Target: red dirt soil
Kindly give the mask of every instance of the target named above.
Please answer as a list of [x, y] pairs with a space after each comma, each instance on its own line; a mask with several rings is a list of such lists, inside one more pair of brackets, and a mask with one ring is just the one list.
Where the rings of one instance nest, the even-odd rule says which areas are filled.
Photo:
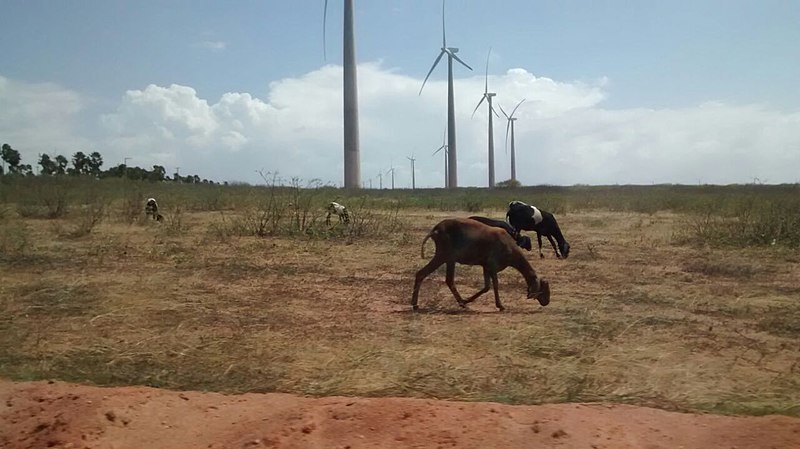
[[625, 405], [567, 404], [532, 406], [513, 406], [491, 403], [472, 403], [400, 398], [310, 398], [286, 394], [257, 394], [227, 395], [216, 393], [180, 392], [141, 387], [104, 388], [56, 382], [16, 383], [0, 379], [0, 448], [115, 448], [183, 449], [188, 448], [472, 448], [610, 448], [787, 449], [800, 448], [800, 419], [783, 416], [741, 417], [685, 414]]

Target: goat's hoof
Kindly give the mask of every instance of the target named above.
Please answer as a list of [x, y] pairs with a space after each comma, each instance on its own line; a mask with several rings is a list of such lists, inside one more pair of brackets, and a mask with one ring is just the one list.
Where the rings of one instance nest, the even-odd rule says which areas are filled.
[[499, 312], [502, 312], [506, 309], [502, 306], [499, 306], [497, 307]]
[[419, 309], [418, 305], [412, 305], [412, 311], [416, 311], [415, 312], [419, 310]]
[[540, 253], [540, 258], [542, 259], [546, 257], [544, 255]]
[[467, 302], [463, 301], [458, 301], [458, 305], [463, 308], [466, 308], [467, 306]]

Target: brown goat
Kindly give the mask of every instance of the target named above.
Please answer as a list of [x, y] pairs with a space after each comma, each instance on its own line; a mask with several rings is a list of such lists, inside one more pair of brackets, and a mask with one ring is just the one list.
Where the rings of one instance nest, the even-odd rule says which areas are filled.
[[[432, 260], [416, 273], [415, 282], [412, 298], [412, 309], [418, 310], [419, 289], [423, 280], [443, 264], [447, 263], [446, 282], [460, 306], [464, 307], [489, 290], [491, 281], [494, 292], [496, 306], [500, 311], [505, 310], [499, 299], [497, 273], [510, 266], [518, 270], [527, 281], [527, 298], [536, 298], [543, 307], [549, 303], [550, 295], [549, 281], [540, 279], [512, 237], [503, 229], [489, 226], [474, 220], [455, 218], [443, 220], [434, 227], [422, 242], [422, 257], [424, 258], [424, 246], [429, 237], [436, 243], [436, 251]], [[454, 283], [455, 263], [470, 265], [481, 265], [483, 269], [485, 283], [484, 288], [465, 300], [459, 294]]]

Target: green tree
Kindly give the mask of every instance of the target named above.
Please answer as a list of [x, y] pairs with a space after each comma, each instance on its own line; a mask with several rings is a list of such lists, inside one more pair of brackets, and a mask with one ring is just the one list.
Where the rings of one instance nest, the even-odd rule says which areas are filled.
[[521, 183], [517, 180], [513, 180], [509, 179], [504, 181], [496, 183], [497, 188], [517, 188], [521, 187]]
[[9, 144], [6, 143], [2, 145], [2, 149], [0, 152], [0, 156], [4, 162], [8, 164], [8, 171], [11, 175], [11, 173], [17, 173], [19, 170], [19, 165], [21, 161], [21, 157], [19, 152], [13, 149]]
[[73, 168], [68, 169], [68, 173], [72, 175], [80, 175], [89, 173], [89, 159], [82, 151], [78, 151], [72, 156], [72, 160]]
[[17, 168], [17, 173], [24, 176], [29, 176], [33, 175], [32, 166], [29, 164], [19, 164]]
[[100, 175], [101, 171], [101, 167], [103, 163], [103, 159], [99, 152], [95, 151], [90, 154], [87, 164], [88, 168], [88, 173], [96, 177]]
[[39, 164], [41, 167], [41, 175], [53, 175], [57, 173], [58, 169], [58, 165], [51, 159], [49, 155], [45, 154], [40, 154]]
[[150, 179], [154, 181], [158, 181], [159, 182], [165, 180], [166, 170], [163, 166], [158, 165], [154, 165], [151, 174]]
[[66, 157], [62, 155], [58, 155], [55, 157], [55, 161], [57, 165], [56, 169], [55, 174], [59, 175], [63, 175], [67, 173], [67, 167], [69, 162]]

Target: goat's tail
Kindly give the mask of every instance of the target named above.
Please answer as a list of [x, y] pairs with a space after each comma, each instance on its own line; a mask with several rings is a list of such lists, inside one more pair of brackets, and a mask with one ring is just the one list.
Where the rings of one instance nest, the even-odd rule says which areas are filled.
[[425, 259], [424, 247], [425, 249], [425, 244], [429, 238], [433, 237], [434, 235], [438, 233], [437, 229], [435, 228], [429, 232], [423, 240], [422, 242], [421, 251], [421, 258]]

